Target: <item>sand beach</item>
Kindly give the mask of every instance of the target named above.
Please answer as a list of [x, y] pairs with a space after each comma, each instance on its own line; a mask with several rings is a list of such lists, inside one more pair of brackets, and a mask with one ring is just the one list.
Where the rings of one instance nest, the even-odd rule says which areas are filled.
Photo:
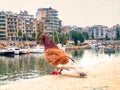
[[0, 90], [120, 90], [120, 59], [118, 59], [114, 60], [101, 62], [95, 65], [89, 66], [84, 68], [84, 69], [82, 70], [86, 72], [88, 76], [83, 78], [78, 77], [78, 76], [73, 73], [68, 72], [64, 70], [62, 75], [48, 75], [33, 79], [26, 80], [22, 80], [14, 82], [8, 83], [10, 84], [0, 86]]

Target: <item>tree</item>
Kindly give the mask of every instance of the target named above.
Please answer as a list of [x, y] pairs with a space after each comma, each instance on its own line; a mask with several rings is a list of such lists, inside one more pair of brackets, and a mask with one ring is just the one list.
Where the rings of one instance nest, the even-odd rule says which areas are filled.
[[18, 33], [18, 36], [22, 36], [22, 32], [20, 30]]
[[22, 39], [22, 32], [20, 31], [18, 32], [19, 40]]
[[29, 39], [27, 34], [23, 34], [23, 40], [28, 40]]
[[92, 39], [94, 39], [94, 33], [92, 31]]
[[120, 30], [117, 30], [116, 34], [116, 38], [119, 39], [120, 39]]
[[79, 35], [78, 31], [71, 31], [70, 34], [71, 32], [71, 36], [74, 41], [75, 45], [78, 45]]
[[89, 38], [89, 36], [88, 32], [82, 32], [83, 35], [86, 40], [90, 39]]
[[105, 39], [107, 40], [111, 40], [110, 39], [107, 34], [106, 35]]
[[79, 34], [79, 40], [82, 44], [83, 43], [85, 39], [82, 33], [80, 31]]
[[65, 34], [59, 34], [59, 39], [61, 44], [66, 44], [67, 42], [67, 38]]
[[36, 38], [36, 33], [34, 31], [32, 34], [33, 39], [34, 38]]
[[65, 34], [61, 34], [55, 33], [52, 37], [52, 40], [53, 38], [54, 42], [64, 44], [66, 44], [67, 40], [67, 36], [66, 38]]

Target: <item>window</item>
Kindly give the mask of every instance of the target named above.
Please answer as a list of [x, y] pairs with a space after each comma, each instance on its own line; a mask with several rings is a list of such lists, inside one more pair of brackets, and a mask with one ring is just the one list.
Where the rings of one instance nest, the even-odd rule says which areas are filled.
[[5, 24], [0, 24], [0, 26], [5, 26]]
[[5, 22], [5, 20], [0, 20], [0, 22]]
[[0, 16], [0, 18], [5, 18], [5, 16]]

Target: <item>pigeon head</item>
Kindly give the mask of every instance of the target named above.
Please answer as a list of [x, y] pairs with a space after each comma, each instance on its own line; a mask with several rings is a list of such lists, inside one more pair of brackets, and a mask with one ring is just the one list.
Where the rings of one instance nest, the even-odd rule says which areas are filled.
[[57, 46], [49, 36], [48, 34], [42, 34], [40, 37], [41, 44], [42, 42], [45, 48], [46, 51], [48, 48], [52, 48], [57, 47]]

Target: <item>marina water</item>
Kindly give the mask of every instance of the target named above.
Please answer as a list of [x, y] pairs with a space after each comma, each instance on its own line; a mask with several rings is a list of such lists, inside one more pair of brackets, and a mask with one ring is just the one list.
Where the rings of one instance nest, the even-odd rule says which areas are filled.
[[[14, 82], [19, 80], [30, 79], [39, 77], [49, 74], [52, 70], [53, 68], [50, 66], [48, 64], [45, 60], [45, 58], [44, 53], [40, 53], [38, 54], [33, 54], [17, 55], [13, 56], [15, 57], [0, 56], [0, 85], [8, 84], [10, 82]], [[95, 65], [94, 64], [102, 62], [107, 61], [113, 60], [120, 59], [120, 52], [119, 50], [114, 53], [104, 53], [104, 50], [94, 50], [90, 49], [86, 50], [82, 49], [77, 49], [75, 50], [66, 50], [67, 53], [80, 65], [84, 67], [91, 65]]]

